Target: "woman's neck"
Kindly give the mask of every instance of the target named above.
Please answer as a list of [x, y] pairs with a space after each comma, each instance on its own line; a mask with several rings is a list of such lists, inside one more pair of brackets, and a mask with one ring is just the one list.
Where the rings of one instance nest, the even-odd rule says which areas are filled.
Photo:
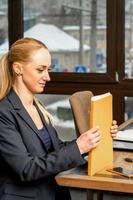
[[20, 86], [15, 86], [14, 84], [13, 88], [17, 95], [18, 95], [24, 106], [28, 108], [29, 107], [33, 105], [33, 102], [34, 96], [28, 89], [20, 88], [18, 87]]

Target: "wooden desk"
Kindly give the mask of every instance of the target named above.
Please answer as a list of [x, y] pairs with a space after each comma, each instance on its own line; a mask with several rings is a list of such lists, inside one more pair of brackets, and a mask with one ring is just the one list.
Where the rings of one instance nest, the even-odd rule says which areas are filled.
[[[70, 188], [80, 188], [87, 189], [88, 192], [87, 199], [93, 199], [93, 195], [92, 191], [96, 190], [118, 192], [124, 192], [133, 194], [133, 178], [128, 178], [116, 175], [106, 171], [107, 170], [103, 170], [93, 176], [88, 176], [87, 173], [87, 165], [85, 166], [83, 166], [75, 168], [71, 170], [66, 171], [59, 174], [55, 177], [58, 184], [62, 186], [66, 186]], [[114, 162], [115, 166], [123, 166], [129, 169], [132, 169], [133, 171], [133, 163], [125, 162], [124, 159], [125, 157], [129, 157], [133, 158], [133, 152], [114, 151]], [[102, 199], [102, 198], [103, 197], [99, 198]]]

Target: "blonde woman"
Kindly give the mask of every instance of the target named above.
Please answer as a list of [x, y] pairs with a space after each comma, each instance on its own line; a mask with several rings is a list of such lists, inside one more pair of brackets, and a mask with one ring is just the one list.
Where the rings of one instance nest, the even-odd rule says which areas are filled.
[[[62, 142], [58, 137], [55, 129], [52, 124], [50, 115], [45, 109], [34, 97], [35, 94], [43, 92], [47, 81], [50, 81], [49, 73], [48, 71], [51, 64], [51, 56], [46, 46], [41, 42], [32, 38], [24, 38], [17, 41], [11, 46], [10, 51], [1, 58], [0, 63], [0, 141], [0, 200], [26, 200], [30, 199], [43, 200], [61, 200], [59, 199], [67, 200], [71, 199], [70, 195], [67, 189], [59, 186], [56, 183], [54, 177], [57, 173], [85, 163], [84, 157], [82, 155], [90, 151], [91, 149], [96, 147], [100, 142], [100, 132], [98, 128], [93, 128], [84, 133], [76, 140], [69, 142]], [[117, 129], [116, 121], [112, 126], [112, 136], [115, 136]]]

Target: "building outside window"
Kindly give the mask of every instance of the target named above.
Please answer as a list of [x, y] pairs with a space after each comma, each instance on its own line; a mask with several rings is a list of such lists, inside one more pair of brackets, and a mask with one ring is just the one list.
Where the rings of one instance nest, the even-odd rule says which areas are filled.
[[[31, 36], [41, 40], [47, 45], [52, 55], [52, 60], [56, 60], [56, 63], [53, 63], [53, 72], [78, 72], [82, 73], [95, 72], [101, 72], [106, 71], [106, 0], [93, 0], [95, 1], [87, 0], [81, 0], [77, 1], [73, 0], [63, 0], [65, 1], [57, 0], [53, 1], [39, 0], [38, 3], [34, 0], [24, 0], [24, 36]], [[102, 38], [100, 40], [99, 34], [102, 34]], [[68, 59], [66, 59], [66, 54], [67, 56]], [[96, 39], [99, 37], [99, 40]]]
[[[8, 46], [8, 15], [7, 10], [8, 12], [8, 7], [7, 0], [0, 0], [0, 58], [3, 54], [3, 52], [4, 54], [6, 50], [7, 52], [7, 48], [4, 48]], [[6, 43], [4, 42], [7, 42], [7, 46], [3, 45]]]

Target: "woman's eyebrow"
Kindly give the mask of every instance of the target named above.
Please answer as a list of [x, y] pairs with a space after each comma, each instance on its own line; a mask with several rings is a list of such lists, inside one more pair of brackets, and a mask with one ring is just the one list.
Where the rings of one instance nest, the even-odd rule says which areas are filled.
[[47, 68], [47, 66], [45, 65], [41, 65], [41, 64], [36, 67], [40, 67]]
[[43, 65], [39, 65], [35, 67], [43, 67], [41, 68], [50, 70], [53, 68], [52, 65], [48, 66], [41, 64]]

